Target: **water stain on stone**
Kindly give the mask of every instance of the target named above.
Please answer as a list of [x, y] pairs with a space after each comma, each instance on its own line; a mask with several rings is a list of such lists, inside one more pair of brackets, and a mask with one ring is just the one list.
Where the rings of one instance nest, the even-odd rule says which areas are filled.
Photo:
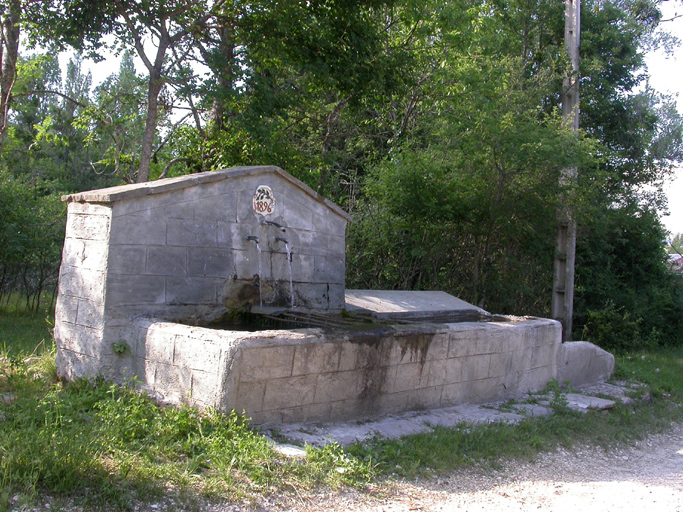
[[396, 340], [401, 349], [401, 358], [403, 359], [408, 352], [410, 352], [410, 358], [411, 362], [419, 362], [423, 367], [426, 360], [426, 357], [433, 340], [436, 333], [434, 329], [417, 329], [398, 336]]

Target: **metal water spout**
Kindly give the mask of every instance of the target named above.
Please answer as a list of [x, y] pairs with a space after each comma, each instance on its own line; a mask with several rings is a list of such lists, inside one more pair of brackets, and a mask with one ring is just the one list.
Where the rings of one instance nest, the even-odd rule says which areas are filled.
[[275, 227], [283, 232], [286, 232], [286, 228], [281, 225], [275, 222], [266, 220], [261, 221], [266, 225], [270, 225]]
[[280, 237], [275, 238], [276, 241], [284, 243], [287, 255], [287, 259], [289, 272], [290, 296], [290, 307], [294, 307], [294, 297], [293, 284], [292, 267], [292, 263], [291, 252], [288, 240], [284, 238]]
[[258, 267], [259, 289], [259, 304], [262, 308], [263, 305], [262, 300], [262, 258], [261, 253], [260, 242], [259, 237], [252, 235], [246, 236], [246, 240], [255, 242], [258, 254]]

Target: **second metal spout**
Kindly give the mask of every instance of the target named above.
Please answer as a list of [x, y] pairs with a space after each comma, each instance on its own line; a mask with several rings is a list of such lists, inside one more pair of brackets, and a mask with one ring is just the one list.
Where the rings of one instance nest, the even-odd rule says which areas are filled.
[[275, 222], [266, 220], [261, 221], [265, 224], [270, 225], [275, 227], [283, 232], [287, 231], [286, 230], [283, 226]]

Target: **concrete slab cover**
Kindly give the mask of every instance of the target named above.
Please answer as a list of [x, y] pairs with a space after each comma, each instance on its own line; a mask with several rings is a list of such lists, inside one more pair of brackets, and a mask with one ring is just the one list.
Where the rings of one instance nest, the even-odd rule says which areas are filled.
[[352, 313], [369, 315], [379, 319], [401, 319], [438, 317], [451, 315], [456, 316], [478, 316], [489, 317], [489, 313], [482, 309], [442, 291], [407, 291], [385, 290], [345, 290], [346, 309]]

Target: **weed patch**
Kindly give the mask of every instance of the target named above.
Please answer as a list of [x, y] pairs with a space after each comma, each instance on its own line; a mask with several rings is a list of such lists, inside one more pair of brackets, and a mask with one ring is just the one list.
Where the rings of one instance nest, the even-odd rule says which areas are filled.
[[333, 486], [358, 485], [369, 481], [374, 475], [372, 467], [350, 455], [337, 444], [320, 449], [308, 447], [306, 462], [290, 460], [274, 452], [268, 439], [252, 429], [245, 417], [237, 413], [221, 414], [214, 411], [200, 412], [194, 409], [161, 406], [131, 386], [120, 386], [100, 380], [93, 383], [83, 380], [64, 385], [45, 373], [46, 360], [55, 358], [53, 351], [27, 362], [2, 359], [0, 393], [12, 393], [13, 399], [0, 407], [0, 510], [9, 507], [9, 497], [19, 494], [28, 502], [42, 493], [74, 499], [91, 510], [127, 510], [137, 501], [149, 502], [161, 496], [170, 488], [187, 497], [199, 495], [235, 499], [248, 499], [258, 493], [285, 492], [323, 485]]

